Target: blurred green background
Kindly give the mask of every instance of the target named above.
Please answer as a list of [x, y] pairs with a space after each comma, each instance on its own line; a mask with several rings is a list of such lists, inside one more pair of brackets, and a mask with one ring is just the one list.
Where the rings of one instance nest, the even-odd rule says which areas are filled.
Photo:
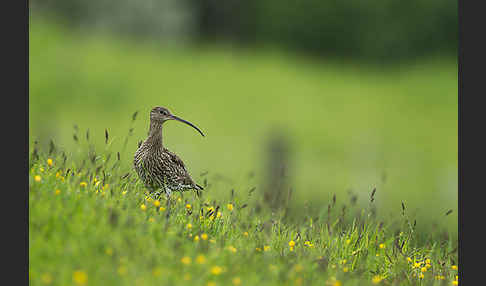
[[[309, 202], [325, 210], [333, 193], [343, 202], [350, 190], [358, 196], [358, 203], [366, 207], [372, 187], [377, 186], [376, 201], [380, 216], [399, 215], [402, 200], [418, 218], [418, 228], [427, 229], [434, 221], [457, 234], [457, 64], [456, 60], [457, 34], [456, 1], [377, 1], [370, 3], [359, 1], [130, 1], [50, 1], [30, 1], [29, 46], [29, 131], [30, 143], [37, 139], [45, 147], [50, 139], [70, 152], [79, 149], [73, 140], [73, 124], [79, 126], [82, 135], [87, 128], [98, 148], [103, 148], [105, 127], [114, 141], [114, 149], [120, 149], [135, 111], [139, 111], [127, 148], [121, 155], [126, 166], [130, 166], [138, 141], [143, 140], [148, 132], [148, 114], [152, 106], [165, 106], [175, 114], [195, 124], [206, 133], [205, 139], [191, 128], [175, 122], [166, 123], [164, 131], [166, 147], [181, 156], [196, 181], [201, 181], [199, 174], [207, 170], [212, 192], [228, 197], [232, 188], [243, 193], [255, 185], [260, 192], [266, 176], [268, 142], [271, 134], [278, 133], [289, 141], [288, 179], [294, 191], [293, 202], [297, 205]], [[448, 209], [455, 210], [451, 216], [443, 217]]]

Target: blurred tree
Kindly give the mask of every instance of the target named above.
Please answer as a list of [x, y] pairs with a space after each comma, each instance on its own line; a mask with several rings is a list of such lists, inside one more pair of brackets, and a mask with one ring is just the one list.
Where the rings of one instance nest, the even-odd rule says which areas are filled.
[[197, 31], [193, 22], [195, 12], [187, 1], [169, 0], [146, 0], [142, 1], [132, 0], [120, 0], [116, 1], [106, 0], [30, 0], [30, 8], [34, 12], [47, 13], [51, 16], [61, 17], [64, 22], [78, 28], [84, 28], [109, 31], [119, 34], [140, 38], [151, 38], [157, 40], [164, 40], [181, 41], [190, 40]]
[[105, 0], [31, 0], [31, 7], [37, 11], [49, 11], [61, 16], [73, 24], [109, 29], [113, 31], [143, 37], [153, 37], [159, 39], [192, 39], [202, 41], [221, 39], [247, 44], [260, 43], [271, 43], [290, 49], [298, 50], [323, 56], [351, 57], [385, 62], [395, 60], [414, 58], [436, 53], [447, 53], [456, 56], [458, 42], [457, 1], [447, 0], [379, 0], [373, 1], [351, 0], [340, 1], [336, 0], [221, 0], [120, 0], [116, 2]]

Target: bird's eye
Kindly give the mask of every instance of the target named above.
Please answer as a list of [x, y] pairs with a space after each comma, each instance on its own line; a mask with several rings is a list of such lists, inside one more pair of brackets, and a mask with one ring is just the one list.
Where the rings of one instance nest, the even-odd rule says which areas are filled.
[[160, 114], [163, 114], [163, 111], [161, 109], [160, 112], [159, 110]]

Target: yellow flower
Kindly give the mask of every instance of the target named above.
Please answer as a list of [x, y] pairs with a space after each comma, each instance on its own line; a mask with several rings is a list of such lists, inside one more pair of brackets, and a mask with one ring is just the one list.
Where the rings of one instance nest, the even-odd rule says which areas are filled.
[[453, 270], [458, 270], [458, 267], [456, 265], [452, 265], [451, 268]]
[[194, 238], [194, 241], [197, 242], [199, 241], [199, 237], [197, 234]]
[[34, 179], [36, 182], [40, 182], [41, 180], [41, 176], [40, 175], [36, 175], [34, 178]]
[[311, 247], [315, 246], [309, 241], [305, 241], [304, 244], [305, 246], [313, 248]]
[[342, 259], [344, 260], [341, 260], [341, 264], [346, 264], [347, 260], [346, 259]]
[[422, 273], [421, 272], [418, 276], [419, 279], [423, 279], [424, 278], [424, 274]]
[[145, 211], [147, 207], [146, 206], [145, 204], [141, 204], [140, 207], [141, 210], [144, 211]]
[[160, 205], [160, 201], [158, 200], [154, 200], [153, 204], [154, 204], [155, 207], [159, 207]]
[[292, 240], [288, 243], [289, 247], [291, 247], [291, 248], [295, 246], [295, 242]]
[[178, 203], [182, 201], [183, 200], [179, 197], [177, 200]]
[[238, 277], [236, 277], [232, 279], [232, 281], [233, 285], [237, 286], [241, 284], [241, 279]]
[[263, 247], [264, 252], [265, 251], [269, 251], [270, 250], [270, 246], [267, 245]]
[[227, 203], [227, 209], [230, 211], [232, 211], [234, 207], [233, 208], [233, 204], [229, 203], [228, 205]]
[[217, 275], [221, 274], [223, 270], [222, 268], [218, 266], [215, 266], [211, 268], [211, 274], [216, 275]]
[[413, 268], [417, 268], [421, 267], [421, 262], [414, 262]]
[[39, 171], [40, 169], [40, 172], [44, 172], [44, 168], [40, 167]]
[[112, 256], [113, 252], [114, 251], [110, 248], [107, 248], [105, 251], [106, 254], [110, 256]]
[[191, 258], [186, 256], [182, 258], [181, 259], [181, 263], [185, 264], [186, 265], [190, 265], [191, 263]]
[[345, 242], [346, 244], [350, 244], [351, 240], [349, 239], [348, 238]]
[[412, 262], [412, 259], [409, 257], [407, 257], [407, 261], [410, 262]]
[[290, 249], [290, 251], [294, 251], [294, 247], [292, 246], [288, 249]]
[[58, 189], [56, 189], [55, 192], [56, 195], [58, 195], [62, 192]]
[[245, 231], [243, 234], [246, 238], [249, 234], [248, 233], [248, 232]]
[[62, 175], [61, 174], [58, 170], [58, 172], [56, 172], [56, 178], [58, 178]]
[[263, 250], [262, 249], [258, 247], [254, 249], [259, 252]]
[[427, 269], [431, 268], [432, 267], [431, 264], [427, 264], [425, 265]]
[[190, 223], [189, 222], [186, 226], [187, 229], [191, 229], [192, 228], [192, 224]]
[[201, 234], [201, 238], [204, 240], [207, 240], [208, 239], [208, 235], [206, 233], [202, 233], [204, 234]]
[[380, 275], [375, 275], [374, 277], [373, 275], [372, 282], [373, 284], [377, 284], [381, 282], [383, 279]]
[[206, 257], [205, 259], [204, 255], [199, 255], [198, 257], [197, 255], [196, 262], [199, 264], [204, 264], [206, 261]]
[[426, 272], [427, 270], [427, 268], [426, 267], [422, 267], [421, 270], [421, 272]]
[[385, 248], [385, 244], [381, 243], [379, 246], [380, 249], [384, 249]]
[[228, 250], [234, 253], [238, 252], [237, 251], [237, 250], [234, 246], [230, 246], [229, 245]]
[[79, 285], [83, 285], [86, 284], [88, 278], [86, 273], [82, 270], [76, 270], [78, 271], [74, 271], [73, 275], [73, 279], [75, 283]]
[[443, 280], [446, 278], [442, 275], [436, 275], [435, 278], [437, 280]]
[[217, 215], [216, 217], [219, 218], [222, 216], [221, 211], [220, 213], [218, 210]]
[[53, 161], [50, 157], [47, 161], [48, 166], [52, 166], [53, 165]]
[[80, 186], [82, 187], [86, 187], [87, 185], [87, 183], [83, 181], [84, 182], [80, 182]]
[[118, 271], [119, 275], [123, 276], [124, 275], [127, 273], [127, 268], [124, 266], [120, 266], [117, 271]]
[[458, 285], [458, 281], [457, 280], [453, 280], [455, 281], [452, 281], [453, 286], [454, 285]]
[[162, 271], [161, 271], [160, 267], [157, 267], [153, 269], [152, 274], [154, 277], [158, 277], [160, 276]]
[[42, 283], [47, 284], [53, 283], [52, 282], [53, 278], [52, 277], [49, 273], [46, 273], [42, 275], [41, 278]]
[[126, 195], [127, 191], [123, 191], [122, 194], [124, 197]]
[[161, 207], [160, 206], [159, 211], [165, 211], [165, 207]]
[[334, 286], [340, 286], [343, 284], [338, 280], [334, 281], [335, 282], [331, 285]]
[[185, 204], [187, 205], [185, 206], [187, 210], [189, 210], [193, 207], [189, 204]]
[[431, 260], [430, 259], [426, 259], [425, 262], [427, 264], [431, 264]]
[[343, 272], [348, 272], [349, 270], [349, 268], [348, 267], [344, 267], [343, 270]]

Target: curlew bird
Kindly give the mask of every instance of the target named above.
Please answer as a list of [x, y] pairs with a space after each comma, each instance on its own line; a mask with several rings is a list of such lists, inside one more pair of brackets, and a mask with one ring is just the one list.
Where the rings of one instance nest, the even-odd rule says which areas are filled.
[[204, 136], [201, 130], [191, 123], [171, 114], [168, 109], [161, 107], [154, 107], [150, 113], [150, 126], [148, 136], [139, 146], [134, 155], [134, 167], [139, 177], [152, 194], [154, 192], [158, 195], [162, 192], [166, 193], [168, 205], [171, 192], [173, 191], [202, 190], [203, 188], [192, 180], [182, 160], [176, 155], [163, 146], [162, 125], [169, 120], [176, 120], [184, 123], [194, 128], [203, 136]]

